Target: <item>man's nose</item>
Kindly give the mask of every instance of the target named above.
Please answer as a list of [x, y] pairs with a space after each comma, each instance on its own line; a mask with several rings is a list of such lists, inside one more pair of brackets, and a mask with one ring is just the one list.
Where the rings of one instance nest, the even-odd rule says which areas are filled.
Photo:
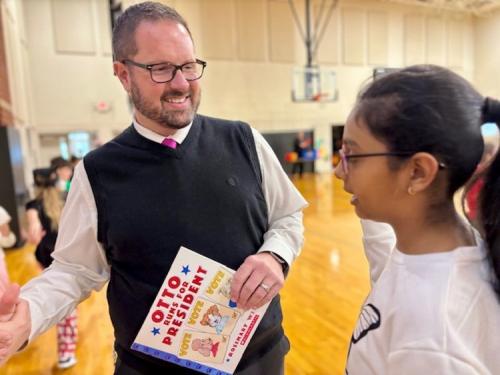
[[173, 79], [169, 82], [170, 87], [172, 88], [184, 90], [188, 88], [189, 86], [189, 81], [186, 80], [181, 70], [177, 69], [174, 74], [174, 75]]

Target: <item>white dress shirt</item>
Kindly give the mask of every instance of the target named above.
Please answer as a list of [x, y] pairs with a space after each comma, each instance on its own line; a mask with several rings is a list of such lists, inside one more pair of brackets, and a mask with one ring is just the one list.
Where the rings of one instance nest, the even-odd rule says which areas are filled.
[[[29, 302], [32, 324], [30, 336], [31, 340], [54, 325], [72, 311], [80, 301], [88, 297], [93, 290], [100, 290], [110, 278], [110, 266], [107, 261], [104, 249], [97, 239], [97, 210], [91, 187], [83, 163], [79, 163], [75, 169], [70, 191], [62, 214], [58, 237], [53, 254], [54, 262], [43, 274], [27, 283], [22, 289], [21, 297]], [[271, 251], [279, 255], [290, 265], [299, 254], [303, 243], [302, 209], [308, 204], [288, 178], [271, 148], [260, 133], [252, 129], [262, 175], [262, 186], [268, 209], [269, 230], [264, 234], [264, 242], [258, 252]], [[134, 121], [134, 126], [140, 135], [158, 143], [162, 142], [165, 137], [155, 133]], [[192, 124], [169, 136], [181, 145], [188, 134]]]

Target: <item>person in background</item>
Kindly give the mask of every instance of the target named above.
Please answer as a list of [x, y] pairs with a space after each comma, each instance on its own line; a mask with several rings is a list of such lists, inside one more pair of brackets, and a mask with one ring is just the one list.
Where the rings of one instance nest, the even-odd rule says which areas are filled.
[[365, 252], [370, 265], [371, 290], [363, 305], [351, 339], [346, 371], [350, 375], [400, 374], [409, 375], [434, 374], [487, 375], [500, 374], [499, 338], [500, 324], [500, 155], [496, 155], [487, 172], [481, 198], [480, 221], [483, 225], [484, 238], [456, 211], [453, 194], [470, 179], [480, 161], [484, 147], [481, 125], [486, 122], [500, 123], [500, 102], [480, 95], [466, 80], [446, 68], [423, 65], [409, 67], [376, 79], [362, 91], [346, 123], [341, 154], [342, 161], [334, 173], [343, 181], [345, 191], [352, 194], [351, 202], [362, 223]]
[[73, 166], [70, 162], [65, 159], [61, 157], [56, 157], [50, 160], [50, 168], [54, 169], [57, 175], [58, 180], [57, 181], [57, 186], [59, 190], [66, 193], [69, 191], [72, 177], [73, 175]]
[[299, 174], [299, 177], [302, 177], [304, 168], [304, 163], [303, 159], [305, 156], [305, 152], [310, 148], [311, 144], [310, 139], [306, 137], [304, 132], [302, 131], [297, 133], [297, 135], [294, 141], [293, 150], [297, 155], [298, 159], [294, 163], [292, 167], [292, 177], [297, 173]]
[[71, 155], [70, 159], [70, 163], [73, 171], [75, 169], [77, 164], [81, 161], [81, 158], [74, 155]]
[[[54, 250], [56, 242], [62, 209], [64, 204], [63, 195], [57, 186], [58, 177], [56, 171], [52, 168], [42, 168], [33, 170], [34, 181], [36, 189], [36, 198], [26, 204], [26, 211], [28, 226], [28, 241], [36, 246], [35, 256], [40, 265], [45, 269], [49, 267], [53, 263], [52, 254]], [[77, 314], [75, 309], [63, 319], [57, 323], [57, 333], [58, 361], [57, 366], [61, 369], [69, 368], [76, 364], [76, 348], [78, 332], [77, 327]]]
[[245, 123], [208, 117], [197, 113], [201, 98], [201, 78], [207, 63], [196, 56], [192, 37], [186, 22], [174, 9], [158, 2], [145, 2], [130, 6], [119, 16], [113, 31], [113, 63], [115, 74], [133, 102], [135, 108], [132, 124], [113, 140], [86, 155], [82, 163], [77, 165], [62, 217], [51, 267], [25, 285], [20, 299], [14, 286], [8, 287], [0, 305], [0, 361], [4, 361], [24, 344], [43, 332], [68, 313], [94, 290], [99, 290], [109, 281], [107, 292], [110, 313], [115, 335], [115, 375], [150, 374], [199, 374], [195, 371], [134, 351], [131, 346], [181, 246], [188, 248], [236, 270], [231, 283], [231, 300], [241, 309], [255, 308], [270, 303], [246, 349], [235, 373], [239, 375], [278, 375], [284, 373], [284, 358], [290, 347], [282, 326], [282, 313], [279, 294], [290, 266], [299, 253], [303, 242], [302, 210], [307, 204], [285, 173], [271, 148], [262, 135]]
[[3, 248], [8, 248], [14, 246], [16, 242], [16, 238], [15, 234], [11, 231], [10, 226], [11, 217], [5, 209], [0, 205], [0, 294], [5, 290], [5, 287], [9, 281], [8, 273], [5, 261], [5, 256]]

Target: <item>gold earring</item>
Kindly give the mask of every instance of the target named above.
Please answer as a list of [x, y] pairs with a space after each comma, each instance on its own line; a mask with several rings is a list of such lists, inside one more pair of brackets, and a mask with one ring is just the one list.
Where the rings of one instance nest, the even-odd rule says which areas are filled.
[[408, 188], [408, 194], [412, 196], [414, 196], [416, 193], [413, 188], [414, 187], [410, 186]]

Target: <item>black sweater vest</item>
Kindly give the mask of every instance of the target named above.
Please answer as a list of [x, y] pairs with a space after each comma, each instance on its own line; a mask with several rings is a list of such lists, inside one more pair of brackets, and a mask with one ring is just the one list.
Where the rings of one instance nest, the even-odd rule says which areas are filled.
[[[263, 236], [268, 227], [267, 207], [261, 186], [261, 174], [253, 136], [248, 124], [220, 120], [197, 115], [186, 140], [174, 150], [144, 138], [131, 126], [113, 140], [84, 157], [84, 164], [94, 196], [98, 213], [98, 240], [103, 246], [112, 271], [107, 293], [111, 318], [115, 331], [116, 345], [120, 358], [127, 360], [144, 373], [155, 373], [150, 368], [170, 368], [174, 366], [131, 350], [130, 347], [181, 245], [237, 270], [247, 256], [255, 253], [263, 243]], [[239, 369], [252, 363], [275, 346], [283, 336], [281, 307], [277, 296], [271, 304], [240, 363]], [[192, 373], [177, 368], [175, 374]]]

